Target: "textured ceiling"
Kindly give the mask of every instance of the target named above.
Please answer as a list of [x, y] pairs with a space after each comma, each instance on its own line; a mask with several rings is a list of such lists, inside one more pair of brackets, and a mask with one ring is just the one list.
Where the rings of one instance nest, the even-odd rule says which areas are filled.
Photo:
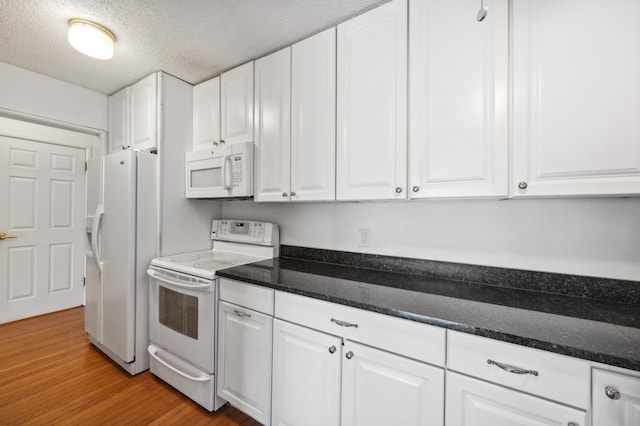
[[[286, 46], [389, 0], [0, 0], [0, 61], [106, 94], [111, 94], [124, 87], [157, 70], [163, 70], [192, 84], [196, 84], [219, 74], [223, 71]], [[89, 58], [74, 50], [67, 42], [67, 23], [70, 18], [80, 18], [98, 22], [111, 30], [117, 38], [114, 59], [105, 61]]]

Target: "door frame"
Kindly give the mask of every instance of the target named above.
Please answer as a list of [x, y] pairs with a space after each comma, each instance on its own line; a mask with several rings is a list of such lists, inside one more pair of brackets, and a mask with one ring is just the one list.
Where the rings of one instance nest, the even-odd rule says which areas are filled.
[[[0, 108], [0, 136], [22, 139], [50, 144], [79, 148], [85, 150], [85, 161], [91, 158], [102, 156], [106, 153], [107, 131], [41, 117]], [[85, 213], [87, 196], [86, 173], [85, 174], [85, 184], [84, 205]], [[86, 305], [86, 287], [84, 287], [83, 305]], [[82, 273], [86, 277], [86, 266]]]

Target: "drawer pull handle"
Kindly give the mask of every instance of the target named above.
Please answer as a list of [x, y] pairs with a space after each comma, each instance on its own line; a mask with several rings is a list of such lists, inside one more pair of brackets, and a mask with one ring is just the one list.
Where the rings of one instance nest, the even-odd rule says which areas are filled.
[[236, 309], [232, 311], [237, 315], [241, 317], [251, 317], [251, 315], [243, 312]]
[[336, 318], [331, 318], [331, 320], [330, 321], [335, 323], [340, 326], [345, 327], [351, 327], [358, 328], [358, 324], [351, 323], [335, 319]]
[[621, 395], [619, 391], [618, 390], [611, 386], [606, 386], [605, 389], [605, 394], [609, 399], [616, 400], [620, 399]]
[[508, 372], [516, 374], [530, 374], [534, 376], [538, 376], [539, 375], [538, 371], [534, 370], [529, 370], [523, 369], [505, 364], [500, 363], [490, 359], [487, 359], [487, 363], [491, 365], [495, 365], [500, 368]]

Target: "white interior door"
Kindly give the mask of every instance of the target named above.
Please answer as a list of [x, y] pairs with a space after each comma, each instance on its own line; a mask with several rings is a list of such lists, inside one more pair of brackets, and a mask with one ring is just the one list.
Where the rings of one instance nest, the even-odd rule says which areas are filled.
[[40, 142], [0, 136], [0, 231], [16, 238], [0, 240], [0, 323], [83, 305], [84, 212], [85, 185], [84, 174], [85, 150]]

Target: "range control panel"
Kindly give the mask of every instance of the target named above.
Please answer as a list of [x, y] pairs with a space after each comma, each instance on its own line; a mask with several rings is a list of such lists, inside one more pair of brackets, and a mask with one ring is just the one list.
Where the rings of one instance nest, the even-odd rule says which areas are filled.
[[222, 241], [239, 242], [271, 246], [278, 243], [279, 238], [279, 230], [278, 225], [272, 223], [256, 221], [232, 220], [219, 219], [212, 221], [211, 239]]

